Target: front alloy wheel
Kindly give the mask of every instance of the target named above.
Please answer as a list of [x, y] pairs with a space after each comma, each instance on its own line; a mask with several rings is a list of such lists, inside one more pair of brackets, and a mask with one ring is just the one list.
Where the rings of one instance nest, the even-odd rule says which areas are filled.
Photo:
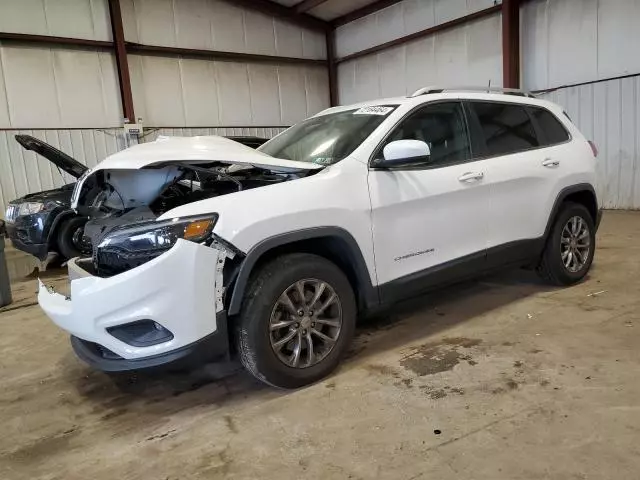
[[354, 332], [356, 317], [356, 304], [353, 289], [347, 277], [334, 263], [317, 255], [302, 253], [292, 253], [275, 258], [262, 266], [253, 274], [245, 292], [241, 311], [238, 317], [234, 319], [237, 347], [241, 362], [249, 372], [262, 381], [274, 386], [284, 388], [296, 388], [318, 381], [335, 369], [348, 347]]
[[332, 286], [321, 280], [312, 278], [298, 281], [289, 286], [279, 297], [277, 302], [272, 311], [270, 319], [270, 338], [271, 346], [278, 357], [284, 364], [294, 368], [306, 368], [321, 362], [333, 349], [340, 334], [342, 323], [342, 310], [340, 300]]

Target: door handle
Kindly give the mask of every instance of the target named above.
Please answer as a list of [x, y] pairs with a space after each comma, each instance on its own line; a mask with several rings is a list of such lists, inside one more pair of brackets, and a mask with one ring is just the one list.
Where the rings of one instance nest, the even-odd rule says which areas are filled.
[[558, 160], [554, 160], [550, 158], [547, 158], [543, 160], [542, 165], [543, 166], [551, 168], [557, 167], [560, 165], [560, 161]]
[[461, 182], [465, 182], [469, 183], [479, 181], [483, 179], [484, 177], [484, 173], [482, 172], [467, 172], [457, 178]]

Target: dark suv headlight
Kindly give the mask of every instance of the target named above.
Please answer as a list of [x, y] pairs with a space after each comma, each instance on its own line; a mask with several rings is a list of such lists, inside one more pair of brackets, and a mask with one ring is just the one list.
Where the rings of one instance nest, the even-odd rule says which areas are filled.
[[210, 238], [212, 230], [219, 216], [212, 215], [179, 218], [163, 221], [152, 221], [119, 228], [106, 235], [97, 246], [94, 251], [94, 263], [97, 269], [105, 273], [115, 274], [138, 266], [158, 256], [173, 247], [179, 238], [199, 243], [204, 242]]

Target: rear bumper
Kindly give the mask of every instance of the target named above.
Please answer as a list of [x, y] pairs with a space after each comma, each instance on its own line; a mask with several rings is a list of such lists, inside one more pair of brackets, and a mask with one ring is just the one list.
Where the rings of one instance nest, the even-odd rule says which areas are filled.
[[[171, 250], [144, 264], [120, 274], [106, 278], [98, 277], [83, 269], [77, 258], [68, 262], [71, 281], [69, 298], [59, 294], [39, 283], [38, 302], [49, 318], [72, 336], [72, 344], [78, 356], [91, 365], [102, 370], [113, 371], [147, 368], [175, 361], [200, 350], [202, 341], [207, 344], [211, 355], [225, 354], [228, 349], [226, 314], [217, 293], [222, 291], [222, 269], [224, 265], [225, 253], [215, 249], [179, 239]], [[154, 343], [141, 343], [116, 334], [115, 331], [140, 322], [152, 322], [171, 333]]]

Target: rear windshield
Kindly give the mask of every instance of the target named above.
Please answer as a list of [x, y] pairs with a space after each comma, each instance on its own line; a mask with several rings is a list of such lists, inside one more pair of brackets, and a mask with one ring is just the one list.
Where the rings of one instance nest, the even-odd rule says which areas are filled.
[[328, 165], [333, 164], [347, 157], [396, 109], [398, 105], [379, 105], [337, 112], [310, 118], [295, 125], [257, 149], [276, 158]]

